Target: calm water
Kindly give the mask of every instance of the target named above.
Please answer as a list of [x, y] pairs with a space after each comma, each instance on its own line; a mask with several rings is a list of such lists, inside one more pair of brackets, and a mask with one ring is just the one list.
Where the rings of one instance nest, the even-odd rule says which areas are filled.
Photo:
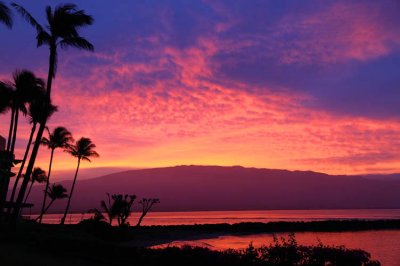
[[[391, 209], [387, 210], [282, 210], [260, 211], [215, 211], [193, 212], [153, 212], [148, 214], [143, 221], [142, 225], [182, 225], [223, 223], [256, 222], [285, 221], [304, 221], [337, 220], [362, 219], [368, 220], [387, 219], [400, 219], [400, 209]], [[372, 257], [381, 261], [382, 265], [395, 266], [400, 266], [400, 230], [383, 230], [379, 231], [345, 232], [336, 233], [314, 232], [297, 233], [296, 236], [299, 244], [310, 245], [314, 245], [318, 243], [318, 239], [328, 245], [343, 245], [349, 248], [363, 249], [371, 253]], [[212, 249], [221, 250], [229, 248], [234, 248], [238, 249], [247, 247], [251, 241], [256, 246], [267, 245], [272, 242], [272, 234], [258, 234], [256, 235], [232, 236], [222, 236], [213, 238], [194, 241], [175, 241], [168, 245], [182, 245], [187, 244], [208, 247]], [[73, 214], [68, 216], [66, 222], [73, 224], [77, 223], [83, 219], [91, 217], [91, 214]], [[44, 223], [60, 223], [61, 214], [44, 215]], [[130, 225], [135, 225], [140, 214], [134, 213], [129, 219]], [[32, 215], [33, 218], [37, 217]]]
[[[383, 210], [280, 210], [258, 211], [213, 211], [191, 212], [150, 212], [143, 220], [143, 225], [181, 225], [204, 224], [223, 223], [256, 222], [285, 221], [308, 221], [331, 220], [366, 219], [370, 220], [383, 219], [400, 219], [400, 209], [387, 209]], [[72, 224], [77, 223], [83, 219], [91, 217], [91, 214], [70, 214], [65, 222]], [[62, 215], [60, 214], [50, 214], [44, 216], [44, 223], [59, 223]], [[140, 214], [134, 213], [129, 219], [130, 225], [135, 225]], [[34, 218], [37, 216], [33, 215], [30, 217]]]
[[[372, 258], [380, 261], [383, 266], [400, 266], [400, 230], [381, 230], [379, 231], [345, 232], [336, 233], [318, 232], [312, 232], [296, 233], [296, 238], [299, 244], [308, 245], [317, 245], [319, 240], [324, 244], [329, 245], [343, 245], [349, 248], [358, 249], [362, 249], [369, 252]], [[221, 236], [213, 238], [193, 241], [175, 241], [169, 244], [161, 245], [155, 247], [176, 246], [189, 245], [206, 247], [217, 250], [231, 249], [239, 249], [246, 248], [252, 242], [254, 246], [259, 247], [263, 245], [269, 245], [273, 240], [272, 234], [258, 234], [256, 235], [232, 236]], [[278, 237], [288, 237], [284, 234], [277, 234]]]

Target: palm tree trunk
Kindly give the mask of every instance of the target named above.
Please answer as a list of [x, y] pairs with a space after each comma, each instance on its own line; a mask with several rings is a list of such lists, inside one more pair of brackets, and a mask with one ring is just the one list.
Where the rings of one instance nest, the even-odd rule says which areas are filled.
[[54, 77], [55, 79], [55, 72], [54, 74], [55, 68], [56, 57], [57, 51], [57, 47], [55, 41], [51, 40], [52, 44], [50, 46], [49, 68], [48, 75], [46, 91], [46, 96], [49, 101], [51, 99], [51, 95], [52, 81]]
[[[5, 178], [0, 178], [0, 216], [2, 215], [3, 211], [3, 205], [6, 199], [5, 195], [4, 194], [6, 190], [5, 188], [6, 184], [6, 181], [7, 177], [3, 177]], [[13, 129], [14, 125], [15, 115], [15, 110], [16, 109], [12, 108], [12, 112], [10, 117], [9, 136], [8, 134], [7, 146], [6, 150], [9, 151], [11, 146]]]
[[75, 174], [74, 180], [72, 186], [69, 196], [66, 208], [64, 214], [63, 218], [62, 219], [60, 224], [64, 224], [65, 222], [65, 220], [69, 210], [70, 204], [74, 189], [77, 177], [77, 176], [79, 169], [81, 158], [78, 158], [78, 163], [77, 168]]
[[45, 208], [44, 213], [46, 213], [55, 200], [53, 198], [49, 203], [47, 207]]
[[38, 151], [40, 146], [40, 142], [45, 128], [45, 123], [41, 124], [40, 125], [32, 151], [31, 155], [23, 181], [20, 188], [17, 199], [15, 203], [11, 217], [10, 224], [13, 228], [15, 228], [21, 208], [22, 203], [25, 197], [24, 197], [33, 169]]
[[[15, 112], [14, 120], [14, 124], [12, 140], [10, 150], [10, 151], [13, 155], [14, 153], [15, 146], [17, 133], [18, 123], [19, 112], [17, 109]], [[10, 177], [5, 177], [3, 181], [3, 190], [2, 192], [3, 202], [6, 201], [8, 192], [8, 189], [10, 181]], [[8, 170], [11, 171], [11, 168]]]
[[[15, 229], [17, 222], [21, 207], [20, 205], [23, 201], [27, 186], [29, 182], [29, 178], [32, 172], [35, 162], [37, 154], [39, 149], [40, 143], [47, 121], [43, 121], [45, 122], [41, 123], [37, 134], [35, 143], [32, 152], [26, 172], [18, 196], [15, 208], [14, 208], [10, 222], [11, 227]], [[46, 96], [49, 103], [51, 99], [51, 94], [52, 80], [54, 77], [54, 73], [56, 57], [56, 49], [57, 47], [54, 39], [50, 47], [49, 67], [47, 83]]]
[[[45, 214], [50, 207], [53, 203], [55, 200], [56, 199], [52, 199], [49, 203], [45, 209], [43, 214]], [[42, 217], [40, 216], [36, 218], [35, 221], [36, 221]]]
[[10, 150], [12, 139], [12, 135], [14, 124], [15, 109], [13, 107], [12, 110], [10, 121], [9, 134], [7, 144], [7, 151], [11, 151]]
[[32, 181], [28, 191], [26, 197], [24, 201], [24, 205], [25, 204], [29, 196], [34, 183], [33, 181]]
[[12, 154], [13, 153], [14, 153], [15, 146], [17, 134], [18, 123], [19, 117], [19, 112], [17, 109], [15, 113], [14, 124], [13, 134], [11, 146], [10, 150]]
[[[17, 176], [14, 184], [10, 199], [10, 203], [12, 203], [14, 200], [15, 195], [19, 180], [21, 178], [22, 172], [24, 168], [27, 157], [29, 153], [33, 138], [37, 123], [34, 123], [32, 127], [32, 128], [29, 139], [21, 165]], [[12, 208], [10, 206], [9, 211], [10, 214]]]
[[39, 220], [39, 224], [40, 223], [42, 222], [42, 218], [45, 211], [46, 202], [48, 189], [49, 188], [50, 180], [51, 171], [53, 158], [54, 153], [54, 149], [52, 149], [51, 152], [49, 167], [48, 174], [46, 182], [46, 186], [44, 191], [44, 195], [43, 199], [41, 212]]
[[[4, 205], [6, 201], [10, 177], [6, 176], [0, 178], [0, 219], [3, 215], [4, 211]], [[15, 126], [15, 112], [16, 114], [15, 108], [12, 108], [12, 111], [10, 123], [8, 140], [7, 145], [7, 151], [10, 151], [11, 147], [11, 143], [13, 142], [13, 134]], [[12, 168], [7, 169], [10, 171], [11, 169]]]

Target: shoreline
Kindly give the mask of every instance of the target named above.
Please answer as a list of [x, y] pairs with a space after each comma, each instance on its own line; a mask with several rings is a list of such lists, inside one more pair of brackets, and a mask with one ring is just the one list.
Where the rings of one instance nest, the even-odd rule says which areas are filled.
[[[89, 220], [76, 225], [38, 224], [32, 221], [21, 221], [16, 232], [4, 231], [0, 232], [0, 247], [4, 253], [0, 256], [0, 261], [7, 263], [4, 265], [31, 265], [32, 260], [40, 262], [46, 261], [48, 265], [114, 265], [116, 258], [122, 264], [128, 261], [142, 260], [147, 262], [158, 256], [165, 256], [175, 262], [180, 258], [200, 253], [212, 258], [216, 256], [225, 256], [226, 253], [202, 249], [168, 248], [150, 248], [153, 246], [165, 244], [175, 241], [196, 240], [216, 237], [226, 235], [243, 235], [269, 233], [298, 232], [335, 232], [381, 230], [400, 230], [400, 219], [394, 220], [364, 221], [360, 220], [344, 221], [292, 222], [250, 223], [226, 224], [180, 225], [170, 226], [116, 227], [110, 226], [106, 223]], [[17, 256], [22, 249], [25, 253], [26, 257]], [[63, 261], [68, 254], [69, 260]], [[199, 259], [205, 259], [202, 254]], [[39, 263], [34, 266], [44, 265]]]

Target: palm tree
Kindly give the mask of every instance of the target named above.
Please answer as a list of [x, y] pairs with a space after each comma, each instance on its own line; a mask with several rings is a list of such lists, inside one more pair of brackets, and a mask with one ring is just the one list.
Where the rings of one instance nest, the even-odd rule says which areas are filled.
[[[60, 183], [59, 185], [53, 184], [49, 189], [47, 193], [47, 194], [50, 199], [50, 201], [46, 208], [45, 207], [44, 213], [48, 212], [47, 211], [54, 202], [55, 200], [59, 199], [63, 199], [68, 197], [67, 191]], [[40, 215], [39, 217], [36, 219], [39, 219]]]
[[[11, 204], [14, 200], [17, 187], [23, 171], [30, 149], [33, 139], [34, 134], [36, 130], [37, 124], [43, 123], [49, 119], [57, 110], [57, 107], [47, 102], [44, 92], [38, 94], [36, 98], [29, 104], [28, 112], [29, 122], [32, 126], [29, 139], [21, 164], [18, 174], [14, 183], [13, 189], [11, 195], [10, 200]], [[11, 208], [8, 210], [11, 211]]]
[[9, 131], [9, 138], [7, 146], [7, 150], [13, 153], [15, 146], [18, 123], [19, 117], [19, 112], [22, 112], [25, 116], [27, 113], [27, 104], [33, 101], [37, 95], [44, 91], [44, 81], [41, 79], [36, 77], [31, 71], [25, 70], [20, 71], [18, 70], [13, 73], [13, 82], [8, 84], [12, 89], [11, 108], [12, 112]]
[[34, 183], [40, 183], [38, 184], [45, 182], [47, 178], [46, 172], [40, 168], [38, 166], [36, 169], [35, 167], [30, 178], [31, 180], [31, 184], [27, 193], [24, 203], [26, 203], [27, 200], [29, 196]]
[[[70, 47], [86, 50], [93, 51], [94, 49], [92, 44], [84, 38], [80, 36], [78, 30], [93, 23], [93, 18], [85, 13], [83, 10], [78, 10], [76, 5], [70, 4], [59, 5], [54, 10], [49, 6], [46, 7], [46, 16], [48, 25], [42, 26], [36, 20], [28, 11], [18, 4], [13, 3], [12, 5], [23, 18], [36, 29], [37, 33], [36, 37], [38, 46], [46, 45], [50, 48], [48, 77], [47, 81], [46, 96], [49, 102], [51, 98], [52, 81], [55, 77], [57, 66], [57, 48], [60, 47], [63, 49]], [[46, 123], [42, 123], [38, 130], [36, 140], [31, 155], [26, 172], [26, 176], [30, 175], [33, 169], [41, 140], [45, 129]], [[24, 178], [18, 195], [16, 207], [14, 209], [11, 222], [15, 226], [18, 217], [20, 206], [19, 204], [22, 203], [29, 180], [30, 179]]]
[[11, 107], [12, 89], [9, 85], [3, 82], [0, 82], [0, 96], [1, 94], [0, 101], [0, 114], [2, 114], [8, 111]]
[[[7, 150], [10, 154], [14, 154], [14, 150], [17, 136], [17, 130], [18, 126], [19, 114], [21, 111], [25, 116], [27, 113], [27, 104], [31, 102], [35, 97], [39, 93], [44, 91], [44, 81], [41, 79], [36, 77], [32, 72], [25, 70], [20, 71], [16, 70], [13, 75], [13, 82], [9, 82], [7, 86], [11, 89], [11, 96], [9, 100], [9, 103], [11, 111], [11, 117], [9, 131], [8, 141], [7, 146]], [[2, 189], [0, 192], [1, 199], [0, 200], [3, 203], [7, 197], [8, 189], [10, 179], [11, 178], [7, 177], [2, 179]]]
[[7, 27], [11, 28], [12, 24], [12, 20], [11, 13], [10, 9], [2, 2], [0, 0], [0, 22], [1, 22], [7, 26]]
[[52, 167], [53, 157], [55, 149], [60, 148], [66, 149], [70, 144], [73, 140], [72, 135], [66, 128], [62, 127], [58, 127], [53, 130], [53, 132], [50, 132], [48, 128], [46, 126], [46, 129], [48, 133], [48, 138], [44, 137], [42, 139], [41, 143], [49, 149], [51, 150], [51, 153], [48, 173], [45, 191], [44, 192], [44, 196], [42, 206], [41, 214], [39, 219], [39, 223], [41, 223], [42, 217], [45, 210], [46, 204], [46, 200], [51, 172]]
[[78, 163], [71, 189], [64, 215], [61, 221], [61, 224], [64, 224], [67, 214], [69, 210], [70, 204], [74, 189], [79, 169], [81, 160], [85, 160], [86, 161], [91, 162], [90, 158], [93, 157], [99, 157], [99, 154], [93, 149], [97, 147], [96, 146], [89, 138], [86, 138], [82, 137], [77, 141], [75, 145], [72, 145], [67, 148], [66, 152], [67, 152], [78, 159]]

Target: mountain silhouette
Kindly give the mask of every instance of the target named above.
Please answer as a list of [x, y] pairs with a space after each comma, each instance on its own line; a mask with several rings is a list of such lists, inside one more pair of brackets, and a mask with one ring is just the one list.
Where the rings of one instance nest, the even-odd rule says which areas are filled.
[[[294, 171], [267, 169], [247, 168], [236, 166], [231, 167], [209, 166], [177, 166], [171, 167], [135, 170], [125, 171], [85, 180], [77, 181], [75, 195], [71, 204], [71, 212], [84, 212], [95, 207], [99, 207], [100, 201], [106, 197], [106, 193], [135, 194], [139, 197], [156, 197], [161, 200], [161, 204], [157, 205], [154, 210], [161, 211], [235, 210], [278, 209], [341, 209], [374, 208], [400, 208], [400, 180], [377, 180], [356, 176], [331, 175], [309, 171]], [[31, 211], [37, 213], [44, 187], [37, 186], [32, 189], [30, 201], [35, 204]], [[57, 213], [63, 210], [65, 201], [55, 203], [49, 212]], [[68, 189], [71, 187], [71, 181], [62, 181], [61, 184]]]

